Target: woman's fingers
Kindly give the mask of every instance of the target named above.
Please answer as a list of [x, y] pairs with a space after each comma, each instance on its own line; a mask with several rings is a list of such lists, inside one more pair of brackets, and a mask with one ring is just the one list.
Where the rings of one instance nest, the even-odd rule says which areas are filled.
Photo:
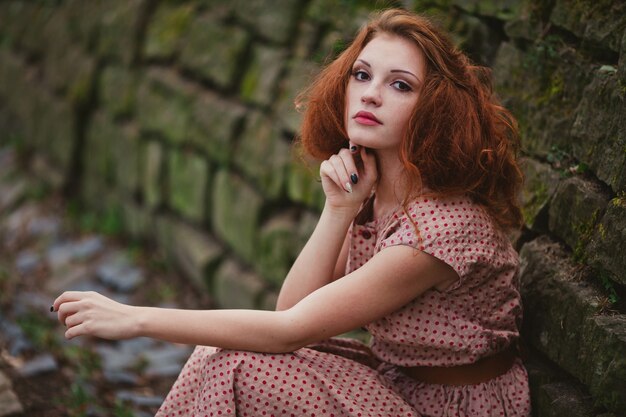
[[[356, 173], [356, 169], [353, 161], [347, 150], [343, 149], [339, 154], [331, 156], [329, 160], [335, 171], [340, 181], [340, 186], [346, 191], [351, 193], [353, 191], [352, 188], [353, 183], [350, 177], [351, 176], [350, 172]], [[352, 165], [352, 168], [349, 166]]]
[[329, 160], [326, 160], [321, 163], [320, 168], [320, 176], [328, 178], [339, 187], [342, 188], [341, 181], [333, 165]]
[[364, 147], [360, 147], [359, 152], [363, 166], [363, 171], [364, 175], [368, 176], [374, 183], [377, 179], [377, 168], [376, 159], [374, 154], [369, 154]]

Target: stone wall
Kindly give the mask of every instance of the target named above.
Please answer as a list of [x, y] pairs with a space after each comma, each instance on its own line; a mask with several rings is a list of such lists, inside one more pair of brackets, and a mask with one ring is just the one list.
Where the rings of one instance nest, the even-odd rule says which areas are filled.
[[[0, 2], [0, 141], [19, 147], [30, 170], [92, 207], [120, 217], [129, 236], [156, 241], [199, 288], [210, 292], [223, 307], [272, 308], [282, 279], [315, 225], [323, 200], [314, 165], [306, 167], [291, 145], [300, 120], [292, 105], [296, 94], [332, 54], [340, 50], [371, 10], [382, 7], [382, 2], [313, 0], [239, 1], [94, 0], [16, 1]], [[495, 90], [520, 121], [527, 181], [523, 196], [526, 227], [516, 240], [523, 262], [522, 277], [526, 311], [524, 327], [535, 414], [541, 416], [617, 416], [626, 414], [626, 214], [626, 6], [622, 1], [558, 0], [517, 1], [438, 0], [395, 2], [418, 11], [435, 15], [473, 59], [494, 69]]]

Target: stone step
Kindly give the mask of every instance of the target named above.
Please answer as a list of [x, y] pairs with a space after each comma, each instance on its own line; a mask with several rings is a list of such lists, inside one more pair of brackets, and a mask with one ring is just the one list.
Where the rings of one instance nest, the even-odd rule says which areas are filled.
[[[521, 275], [525, 314], [525, 334], [531, 345], [587, 386], [596, 404], [601, 405], [614, 412], [623, 412], [626, 408], [626, 315], [620, 314], [608, 315], [603, 313], [606, 296], [582, 279], [582, 271], [570, 258], [560, 245], [544, 236], [524, 245], [520, 253], [522, 264]], [[557, 387], [551, 392], [559, 392]]]

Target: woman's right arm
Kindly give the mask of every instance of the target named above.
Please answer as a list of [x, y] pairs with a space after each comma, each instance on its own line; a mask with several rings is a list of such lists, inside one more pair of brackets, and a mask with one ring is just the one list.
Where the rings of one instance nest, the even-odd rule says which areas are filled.
[[309, 294], [334, 280], [338, 262], [347, 235], [347, 231], [354, 216], [350, 211], [338, 212], [326, 206], [323, 211], [313, 233], [291, 268], [284, 281], [277, 301], [276, 310], [285, 310], [292, 307]]
[[323, 162], [319, 169], [326, 198], [326, 202], [315, 230], [293, 265], [284, 281], [277, 301], [276, 310], [284, 310], [292, 307], [309, 294], [343, 275], [347, 259], [348, 245], [347, 232], [363, 201], [369, 194], [377, 178], [374, 156], [366, 154], [361, 148], [360, 155], [363, 164], [358, 173], [359, 178], [358, 183], [353, 185], [351, 193], [347, 193], [343, 184], [350, 181], [350, 173], [357, 172], [354, 156], [347, 150], [343, 150], [338, 154]]

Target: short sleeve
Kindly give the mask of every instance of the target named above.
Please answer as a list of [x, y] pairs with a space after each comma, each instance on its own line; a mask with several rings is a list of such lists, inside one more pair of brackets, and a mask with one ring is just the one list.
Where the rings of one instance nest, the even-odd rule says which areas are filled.
[[487, 271], [480, 272], [489, 266], [497, 246], [493, 241], [494, 233], [491, 220], [484, 210], [465, 197], [455, 199], [420, 199], [410, 204], [401, 216], [387, 228], [381, 241], [381, 250], [387, 247], [398, 245], [408, 245], [431, 255], [451, 266], [459, 277], [459, 281], [446, 289], [447, 293], [463, 286], [472, 286], [472, 281], [481, 279], [483, 275], [487, 275]]

